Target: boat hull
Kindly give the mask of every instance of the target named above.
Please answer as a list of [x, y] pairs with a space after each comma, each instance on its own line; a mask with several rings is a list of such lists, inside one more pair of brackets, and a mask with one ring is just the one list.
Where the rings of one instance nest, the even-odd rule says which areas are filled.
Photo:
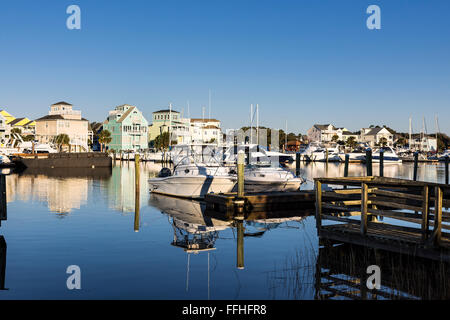
[[231, 177], [203, 176], [186, 177], [174, 176], [167, 177], [149, 179], [150, 192], [154, 193], [186, 198], [199, 199], [204, 198], [205, 195], [209, 193], [224, 193], [231, 192], [236, 183], [236, 179]]
[[298, 191], [303, 181], [298, 178], [291, 179], [286, 181], [278, 181], [259, 179], [250, 178], [246, 177], [244, 184], [244, 192], [273, 192], [286, 191], [284, 192], [291, 191]]

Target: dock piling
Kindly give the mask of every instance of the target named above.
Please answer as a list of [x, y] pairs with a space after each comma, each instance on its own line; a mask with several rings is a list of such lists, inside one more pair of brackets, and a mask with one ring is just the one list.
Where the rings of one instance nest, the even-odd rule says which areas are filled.
[[413, 180], [416, 181], [417, 181], [417, 177], [418, 165], [418, 153], [417, 150], [414, 154], [414, 167]]
[[382, 177], [384, 176], [384, 150], [380, 150], [380, 154], [379, 167], [379, 176]]
[[349, 158], [350, 158], [349, 154], [345, 154], [345, 158], [344, 171], [344, 177], [348, 177], [349, 162]]
[[298, 151], [296, 154], [296, 176], [300, 176], [300, 154]]
[[366, 152], [366, 175], [368, 176], [372, 176], [372, 150], [370, 149], [369, 148]]
[[446, 156], [445, 159], [445, 184], [449, 185], [449, 156]]

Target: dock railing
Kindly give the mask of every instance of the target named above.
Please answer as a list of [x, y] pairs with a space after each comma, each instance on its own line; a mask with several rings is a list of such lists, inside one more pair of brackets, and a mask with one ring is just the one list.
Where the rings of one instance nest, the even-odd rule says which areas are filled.
[[[370, 245], [370, 238], [387, 242], [392, 246], [395, 241], [412, 244], [423, 248], [450, 249], [450, 233], [445, 231], [450, 229], [450, 211], [442, 209], [450, 207], [450, 185], [391, 178], [379, 177], [349, 177], [347, 178], [315, 178], [316, 214], [317, 229], [319, 236], [324, 235], [331, 238], [345, 239], [349, 242], [358, 242]], [[331, 220], [339, 224], [323, 224], [323, 220]], [[398, 247], [393, 251], [400, 251]]]

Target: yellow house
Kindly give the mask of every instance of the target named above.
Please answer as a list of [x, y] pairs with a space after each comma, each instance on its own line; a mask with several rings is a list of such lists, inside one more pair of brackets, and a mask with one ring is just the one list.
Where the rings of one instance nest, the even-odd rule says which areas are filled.
[[24, 134], [34, 134], [35, 130], [36, 122], [25, 117], [23, 118], [17, 118], [7, 124], [12, 128], [10, 129], [16, 128], [20, 129], [23, 135]]
[[10, 114], [6, 111], [4, 110], [0, 110], [0, 114], [2, 114], [6, 121], [6, 124], [8, 124], [17, 118], [15, 118], [15, 117]]

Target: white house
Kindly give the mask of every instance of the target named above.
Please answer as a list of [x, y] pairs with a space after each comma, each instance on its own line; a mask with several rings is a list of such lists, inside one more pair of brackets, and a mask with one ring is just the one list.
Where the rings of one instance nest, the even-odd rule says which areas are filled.
[[385, 138], [387, 143], [387, 146], [393, 146], [394, 140], [394, 133], [392, 132], [388, 129], [384, 127], [381, 128], [379, 127], [375, 128], [363, 128], [361, 129], [360, 140], [361, 142], [365, 142], [370, 145], [369, 146], [373, 148], [375, 145], [379, 145], [381, 139]]
[[209, 143], [213, 142], [216, 143], [221, 144], [223, 139], [223, 135], [220, 126], [220, 121], [215, 119], [205, 119], [192, 118], [190, 121], [190, 131], [191, 139], [192, 143]]

